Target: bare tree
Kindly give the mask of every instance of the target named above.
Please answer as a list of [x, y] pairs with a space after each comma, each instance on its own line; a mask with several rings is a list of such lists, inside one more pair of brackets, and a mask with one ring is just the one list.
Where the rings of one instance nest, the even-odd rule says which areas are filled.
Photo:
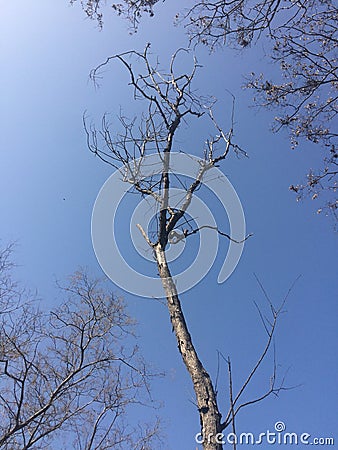
[[[202, 0], [194, 3], [191, 8], [177, 14], [176, 20], [186, 28], [191, 45], [202, 44], [208, 46], [212, 51], [225, 45], [239, 49], [248, 48], [263, 38], [268, 58], [280, 65], [280, 76], [270, 77], [254, 70], [246, 83], [246, 87], [253, 89], [256, 105], [277, 110], [273, 130], [286, 129], [290, 131], [292, 148], [296, 147], [301, 139], [322, 145], [322, 167], [314, 168], [309, 167], [305, 181], [290, 186], [290, 190], [297, 193], [297, 200], [309, 196], [314, 200], [319, 198], [321, 203], [317, 211], [331, 214], [335, 221], [338, 219], [337, 213], [338, 201], [336, 196], [337, 184], [337, 134], [334, 125], [338, 108], [337, 101], [338, 78], [337, 69], [337, 29], [338, 11], [336, 3], [331, 0]], [[141, 16], [145, 13], [153, 16], [156, 0], [125, 0], [118, 4], [113, 4], [114, 9], [129, 20], [134, 30], [138, 27]], [[100, 0], [86, 2], [88, 17], [102, 20], [102, 15], [98, 14]]]
[[116, 448], [143, 449], [158, 448], [159, 424], [143, 425], [143, 430], [137, 425], [128, 424], [128, 411], [132, 408], [150, 402], [148, 387], [150, 376], [136, 346], [132, 344], [134, 323], [127, 314], [122, 300], [112, 294], [96, 280], [92, 280], [82, 271], [76, 272], [66, 287], [60, 287], [66, 299], [48, 314], [41, 312], [32, 296], [12, 280], [13, 265], [10, 260], [11, 246], [0, 252], [0, 406], [0, 447], [4, 449], [55, 448], [63, 448], [64, 443], [69, 448], [85, 450]]
[[[194, 59], [192, 70], [188, 73], [175, 73], [175, 63], [179, 54], [187, 52], [181, 49], [173, 55], [167, 72], [160, 71], [158, 62], [152, 65], [148, 45], [143, 53], [132, 51], [110, 57], [101, 65], [92, 72], [92, 78], [97, 81], [101, 70], [113, 60], [119, 60], [127, 69], [134, 92], [134, 98], [146, 101], [146, 109], [140, 120], [135, 119], [129, 120], [124, 116], [120, 115], [121, 133], [112, 134], [106, 116], [103, 117], [101, 130], [84, 120], [89, 149], [104, 162], [119, 170], [123, 181], [130, 185], [131, 192], [137, 193], [141, 196], [153, 198], [155, 202], [153, 228], [145, 229], [138, 223], [138, 227], [153, 254], [164, 290], [172, 327], [183, 362], [191, 378], [196, 398], [196, 405], [204, 438], [204, 449], [222, 449], [220, 435], [228, 426], [235, 430], [235, 418], [243, 407], [261, 400], [273, 393], [277, 394], [282, 387], [276, 380], [275, 367], [267, 390], [255, 399], [241, 403], [243, 393], [256, 373], [270, 348], [277, 321], [285, 302], [277, 309], [269, 302], [271, 320], [265, 320], [260, 312], [267, 335], [267, 343], [256, 364], [238, 393], [233, 392], [231, 362], [227, 359], [230, 381], [229, 409], [223, 420], [219, 407], [215, 385], [199, 357], [188, 328], [182, 309], [178, 291], [167, 260], [168, 243], [182, 239], [188, 239], [190, 235], [200, 233], [202, 226], [196, 229], [189, 218], [189, 209], [194, 194], [203, 184], [206, 174], [228, 157], [232, 151], [238, 156], [246, 154], [233, 140], [234, 133], [233, 124], [227, 133], [216, 121], [212, 111], [214, 101], [197, 95], [191, 87], [199, 64]], [[194, 179], [188, 183], [178, 174], [171, 171], [171, 160], [179, 127], [184, 123], [189, 124], [192, 119], [201, 121], [202, 117], [208, 119], [215, 130], [214, 135], [208, 138], [203, 149], [199, 167]], [[159, 154], [161, 162], [160, 176], [142, 176], [142, 163], [149, 154]], [[170, 191], [176, 185], [180, 185], [183, 192], [180, 200], [171, 196]], [[233, 241], [233, 238], [218, 228], [210, 226], [213, 231]], [[131, 63], [134, 58], [141, 64], [141, 69]]]

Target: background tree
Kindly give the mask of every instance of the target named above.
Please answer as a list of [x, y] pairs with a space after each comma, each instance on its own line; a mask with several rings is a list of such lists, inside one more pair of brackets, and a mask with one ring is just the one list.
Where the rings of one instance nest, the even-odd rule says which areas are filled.
[[[123, 0], [123, 3], [113, 3], [110, 5], [117, 14], [126, 17], [131, 23], [132, 27], [135, 31], [139, 23], [139, 21], [143, 13], [149, 14], [152, 17], [154, 14], [153, 7], [159, 0]], [[79, 2], [87, 17], [96, 21], [101, 29], [103, 25], [103, 18], [102, 7], [107, 6], [100, 0], [80, 0]], [[77, 0], [70, 0], [70, 4], [73, 4], [77, 2]]]
[[[233, 141], [233, 122], [230, 130], [226, 132], [217, 124], [212, 111], [213, 101], [197, 95], [192, 86], [198, 65], [195, 59], [192, 70], [188, 73], [176, 73], [175, 64], [179, 54], [186, 51], [182, 50], [175, 53], [171, 60], [168, 71], [164, 72], [159, 69], [159, 63], [151, 64], [148, 45], [143, 53], [132, 51], [110, 57], [92, 72], [92, 78], [96, 82], [102, 69], [113, 60], [118, 60], [127, 68], [134, 93], [134, 98], [145, 101], [147, 106], [139, 122], [136, 118], [129, 120], [123, 115], [119, 116], [123, 131], [113, 135], [105, 115], [102, 121], [102, 129], [98, 130], [93, 124], [88, 125], [85, 117], [84, 122], [89, 149], [103, 161], [119, 171], [123, 180], [130, 185], [131, 192], [137, 193], [142, 197], [149, 197], [155, 200], [154, 220], [150, 229], [144, 229], [141, 224], [137, 225], [153, 254], [165, 293], [172, 329], [175, 334], [178, 348], [184, 364], [192, 380], [201, 427], [201, 432], [204, 437], [203, 448], [207, 450], [223, 448], [219, 434], [230, 426], [235, 433], [235, 418], [243, 407], [257, 402], [272, 394], [276, 394], [283, 388], [282, 384], [277, 384], [275, 362], [269, 385], [264, 393], [248, 401], [243, 401], [243, 394], [265, 358], [271, 345], [277, 321], [283, 309], [285, 299], [279, 308], [274, 307], [268, 297], [270, 318], [266, 319], [259, 310], [267, 336], [267, 342], [255, 365], [244, 383], [237, 393], [233, 392], [231, 360], [225, 358], [229, 374], [229, 409], [223, 418], [218, 404], [217, 391], [217, 382], [213, 383], [209, 374], [199, 357], [192, 340], [182, 308], [178, 291], [167, 260], [168, 244], [199, 233], [207, 224], [197, 228], [189, 215], [189, 210], [194, 194], [203, 184], [206, 175], [232, 152], [238, 156], [247, 154]], [[179, 174], [171, 171], [171, 161], [178, 130], [183, 123], [190, 123], [191, 119], [199, 120], [203, 117], [208, 118], [216, 133], [207, 139], [204, 148], [200, 150], [203, 157], [199, 162], [199, 169], [192, 181], [188, 182]], [[146, 157], [152, 154], [159, 154], [161, 162], [161, 173], [143, 177], [142, 162], [149, 164]], [[217, 227], [209, 226], [213, 231], [230, 240], [240, 243]], [[184, 188], [180, 198], [171, 195], [171, 189], [179, 186]], [[130, 62], [135, 59], [141, 62], [141, 70]]]
[[60, 288], [65, 297], [61, 305], [47, 314], [41, 312], [31, 294], [21, 288], [12, 278], [13, 266], [10, 258], [12, 245], [0, 251], [0, 445], [2, 449], [56, 448], [93, 449], [124, 448], [143, 449], [158, 448], [159, 423], [132, 426], [128, 421], [128, 413], [131, 408], [150, 402], [148, 387], [150, 376], [136, 346], [132, 343], [134, 323], [127, 314], [122, 299], [113, 295], [97, 280], [91, 280], [84, 271], [75, 272], [68, 285]]
[[[316, 168], [309, 167], [305, 181], [291, 185], [290, 190], [297, 193], [297, 200], [308, 195], [313, 199], [321, 198], [321, 206], [318, 213], [325, 209], [337, 220], [338, 201], [336, 196], [337, 184], [337, 134], [334, 125], [338, 108], [337, 101], [338, 78], [337, 67], [337, 32], [338, 8], [333, 0], [310, 0], [306, 1], [274, 0], [203, 0], [195, 3], [191, 8], [177, 14], [176, 21], [186, 27], [191, 45], [202, 44], [208, 46], [212, 51], [225, 45], [239, 49], [251, 47], [263, 38], [267, 56], [279, 64], [280, 73], [273, 78], [260, 73], [254, 69], [245, 86], [254, 90], [254, 100], [257, 105], [276, 110], [278, 115], [275, 117], [274, 132], [284, 128], [290, 131], [292, 148], [296, 147], [302, 139], [321, 145], [322, 165]], [[112, 5], [115, 11], [129, 19], [132, 28], [136, 30], [143, 12], [154, 16], [154, 7], [158, 0], [125, 0], [121, 3]], [[100, 6], [100, 0], [86, 2], [86, 12], [89, 17], [97, 19], [102, 27], [102, 13], [98, 13]]]

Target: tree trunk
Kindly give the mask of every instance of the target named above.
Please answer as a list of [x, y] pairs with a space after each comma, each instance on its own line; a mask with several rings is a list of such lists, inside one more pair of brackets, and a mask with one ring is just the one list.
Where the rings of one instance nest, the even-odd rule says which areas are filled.
[[222, 450], [222, 445], [217, 440], [217, 434], [221, 432], [221, 415], [218, 409], [216, 395], [209, 375], [203, 366], [195, 350], [182, 310], [176, 287], [168, 266], [165, 254], [165, 252], [159, 242], [154, 248], [154, 252], [156, 259], [159, 273], [165, 292], [171, 321], [181, 355], [184, 363], [191, 377], [195, 391], [201, 426], [201, 432], [203, 436], [203, 446], [204, 450]]

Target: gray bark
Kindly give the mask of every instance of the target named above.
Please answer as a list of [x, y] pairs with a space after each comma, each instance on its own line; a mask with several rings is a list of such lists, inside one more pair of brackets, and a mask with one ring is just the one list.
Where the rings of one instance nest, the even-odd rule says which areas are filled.
[[217, 433], [221, 433], [221, 415], [218, 409], [216, 395], [209, 375], [203, 366], [195, 350], [182, 310], [175, 283], [171, 275], [166, 258], [165, 252], [159, 242], [154, 248], [154, 252], [157, 263], [158, 269], [166, 296], [168, 308], [172, 325], [177, 341], [179, 351], [192, 380], [197, 402], [200, 419], [201, 429], [204, 439], [203, 446], [204, 450], [222, 450], [222, 445], [216, 442]]

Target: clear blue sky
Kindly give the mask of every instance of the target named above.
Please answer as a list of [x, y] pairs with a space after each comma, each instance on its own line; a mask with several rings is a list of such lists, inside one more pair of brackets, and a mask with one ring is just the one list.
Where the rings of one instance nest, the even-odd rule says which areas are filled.
[[[264, 343], [264, 333], [252, 300], [264, 305], [264, 299], [252, 273], [257, 273], [274, 302], [279, 302], [297, 276], [301, 277], [292, 292], [277, 331], [278, 371], [282, 375], [288, 370], [286, 385], [302, 385], [245, 410], [239, 417], [237, 428], [242, 431], [265, 432], [278, 420], [285, 421], [288, 431], [307, 432], [316, 437], [337, 436], [337, 333], [336, 239], [330, 221], [316, 215], [314, 202], [296, 203], [287, 186], [300, 181], [307, 168], [317, 165], [317, 152], [308, 145], [301, 145], [297, 151], [290, 151], [287, 136], [271, 134], [269, 130], [273, 114], [251, 108], [250, 92], [241, 90], [241, 74], [274, 70], [258, 48], [239, 54], [225, 50], [211, 56], [199, 48], [197, 54], [202, 66], [196, 86], [203, 93], [219, 97], [218, 117], [227, 122], [230, 107], [225, 88], [236, 94], [236, 140], [251, 156], [247, 159], [232, 159], [222, 167], [241, 198], [249, 231], [255, 234], [247, 243], [239, 267], [225, 284], [217, 286], [216, 279], [223, 258], [221, 253], [209, 275], [196, 287], [181, 297], [192, 336], [202, 360], [212, 376], [216, 375], [217, 359], [216, 350], [232, 357], [235, 386], [240, 387]], [[63, 279], [80, 265], [89, 267], [94, 274], [102, 274], [92, 248], [90, 230], [91, 211], [99, 190], [112, 171], [87, 152], [82, 123], [84, 109], [97, 120], [107, 110], [114, 121], [121, 105], [126, 113], [141, 107], [132, 103], [126, 72], [117, 65], [106, 71], [100, 90], [95, 90], [88, 77], [90, 71], [109, 55], [135, 48], [141, 51], [148, 41], [164, 66], [177, 47], [187, 45], [182, 30], [172, 26], [172, 19], [180, 2], [167, 2], [159, 7], [155, 20], [145, 19], [137, 35], [128, 35], [126, 22], [108, 14], [104, 30], [99, 32], [94, 23], [85, 19], [78, 5], [70, 7], [66, 1], [38, 0], [30, 3], [13, 0], [9, 2], [1, 1], [0, 38], [1, 71], [0, 76], [0, 168], [1, 209], [0, 234], [3, 243], [18, 240], [16, 259], [21, 266], [18, 274], [29, 287], [37, 288], [46, 308], [58, 302], [53, 279]], [[163, 448], [182, 450], [195, 449], [194, 436], [199, 430], [199, 419], [193, 403], [194, 396], [190, 380], [180, 359], [166, 309], [158, 302], [124, 294], [131, 313], [139, 322], [140, 343], [147, 359], [156, 367], [167, 372], [166, 378], [157, 380], [153, 387], [154, 397], [164, 404], [159, 413], [163, 418], [167, 437]], [[250, 390], [250, 394], [261, 393], [268, 385], [272, 367], [270, 358], [259, 373]], [[187, 152], [198, 153], [196, 134], [188, 128], [181, 131], [180, 138]], [[226, 369], [223, 365], [218, 389], [220, 397], [227, 398]]]

